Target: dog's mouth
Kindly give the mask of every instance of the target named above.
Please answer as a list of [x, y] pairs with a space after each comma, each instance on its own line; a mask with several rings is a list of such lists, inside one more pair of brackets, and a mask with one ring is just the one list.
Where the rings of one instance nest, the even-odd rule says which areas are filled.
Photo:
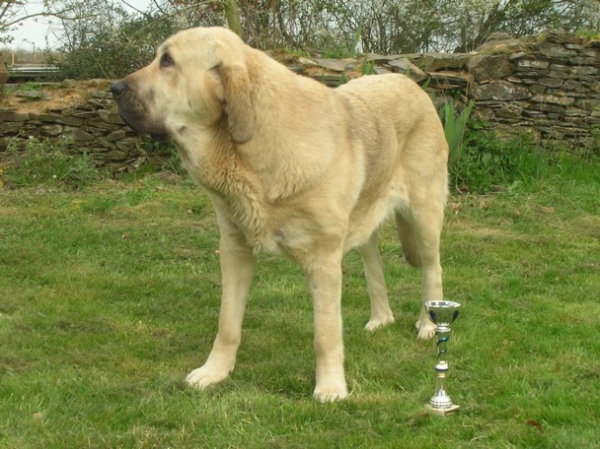
[[156, 117], [152, 117], [149, 113], [146, 104], [141, 101], [127, 82], [123, 81], [117, 81], [110, 87], [118, 107], [119, 114], [125, 123], [138, 133], [149, 135], [153, 139], [162, 142], [166, 142], [170, 141], [170, 136], [162, 124]]
[[169, 134], [159, 126], [151, 122], [146, 121], [144, 118], [140, 117], [133, 118], [122, 110], [121, 106], [119, 106], [119, 114], [125, 123], [136, 132], [149, 135], [152, 139], [161, 142], [166, 142], [170, 141]]
[[164, 133], [156, 134], [158, 133], [151, 133], [150, 136], [153, 140], [155, 140], [159, 142], [167, 143], [171, 141], [171, 140], [168, 134]]

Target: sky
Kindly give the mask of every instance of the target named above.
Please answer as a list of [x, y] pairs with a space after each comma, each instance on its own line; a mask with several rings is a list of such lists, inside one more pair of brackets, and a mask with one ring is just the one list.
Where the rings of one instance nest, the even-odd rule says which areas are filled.
[[[38, 51], [46, 49], [48, 46], [52, 47], [57, 44], [57, 39], [54, 35], [61, 30], [60, 24], [56, 19], [41, 17], [25, 20], [21, 26], [17, 26], [13, 32], [9, 33], [15, 39], [9, 46], [14, 49], [22, 49], [30, 51]], [[37, 13], [42, 10], [42, 0], [25, 1], [26, 4], [20, 16]], [[139, 10], [145, 10], [149, 5], [152, 0], [125, 0], [125, 2]], [[127, 9], [127, 5], [123, 2], [123, 6]], [[115, 0], [116, 3], [121, 0]]]

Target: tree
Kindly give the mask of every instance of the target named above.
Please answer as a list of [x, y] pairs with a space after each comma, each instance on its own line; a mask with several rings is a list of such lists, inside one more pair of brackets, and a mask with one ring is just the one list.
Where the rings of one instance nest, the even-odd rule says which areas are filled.
[[57, 2], [49, 0], [43, 0], [41, 3], [42, 8], [32, 13], [27, 7], [29, 2], [22, 0], [0, 0], [0, 43], [10, 43], [12, 38], [8, 33], [28, 19], [43, 17], [52, 17], [65, 18], [80, 4], [84, 4], [88, 0], [79, 0], [69, 5], [57, 5]]
[[242, 36], [242, 29], [240, 15], [240, 11], [237, 0], [224, 0], [223, 5], [225, 16], [227, 20], [229, 28], [233, 31], [240, 36]]
[[[122, 77], [146, 65], [154, 57], [157, 47], [170, 35], [177, 31], [179, 24], [173, 18], [155, 10], [135, 13], [128, 12], [118, 3], [111, 3], [104, 0], [86, 0], [84, 4], [79, 3], [71, 13], [73, 17], [80, 17], [74, 21], [70, 16], [64, 19], [61, 52], [64, 56], [57, 64], [64, 78], [86, 79], [99, 77], [113, 79]], [[63, 0], [66, 5], [78, 0]]]

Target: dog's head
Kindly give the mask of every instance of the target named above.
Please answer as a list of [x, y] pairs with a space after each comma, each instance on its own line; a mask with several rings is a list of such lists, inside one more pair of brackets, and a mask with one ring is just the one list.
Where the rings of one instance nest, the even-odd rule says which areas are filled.
[[208, 130], [223, 125], [225, 116], [229, 134], [234, 142], [241, 143], [248, 141], [254, 135], [255, 117], [252, 105], [251, 83], [246, 61], [248, 48], [234, 33], [222, 28], [195, 28], [180, 32], [172, 36], [159, 47], [155, 59], [147, 66], [112, 84], [111, 89], [121, 116], [130, 126], [139, 132], [149, 134], [158, 140], [175, 141], [191, 128], [195, 130]]

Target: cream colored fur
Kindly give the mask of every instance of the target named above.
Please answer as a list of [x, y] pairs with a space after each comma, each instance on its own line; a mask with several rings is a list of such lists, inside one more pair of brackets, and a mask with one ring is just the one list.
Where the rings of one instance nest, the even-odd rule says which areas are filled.
[[[387, 294], [377, 240], [377, 230], [385, 219], [395, 216], [407, 261], [423, 268], [422, 301], [443, 299], [439, 247], [447, 189], [447, 143], [436, 111], [426, 93], [407, 77], [396, 74], [364, 77], [334, 89], [295, 74], [260, 51], [250, 48], [231, 32], [221, 28], [197, 28], [178, 33], [165, 42], [150, 65], [115, 83], [112, 88], [122, 116], [135, 129], [175, 143], [188, 173], [205, 190], [214, 205], [221, 234], [220, 251], [223, 290], [218, 332], [206, 364], [187, 375], [187, 383], [202, 388], [223, 380], [234, 369], [247, 296], [259, 250], [283, 254], [303, 267], [313, 301], [316, 361], [316, 397], [323, 402], [341, 399], [348, 395], [344, 372], [341, 307], [343, 254], [356, 247], [363, 258], [372, 312], [366, 327], [369, 331], [394, 321]], [[431, 338], [435, 328], [422, 310], [417, 325], [419, 338]]]

